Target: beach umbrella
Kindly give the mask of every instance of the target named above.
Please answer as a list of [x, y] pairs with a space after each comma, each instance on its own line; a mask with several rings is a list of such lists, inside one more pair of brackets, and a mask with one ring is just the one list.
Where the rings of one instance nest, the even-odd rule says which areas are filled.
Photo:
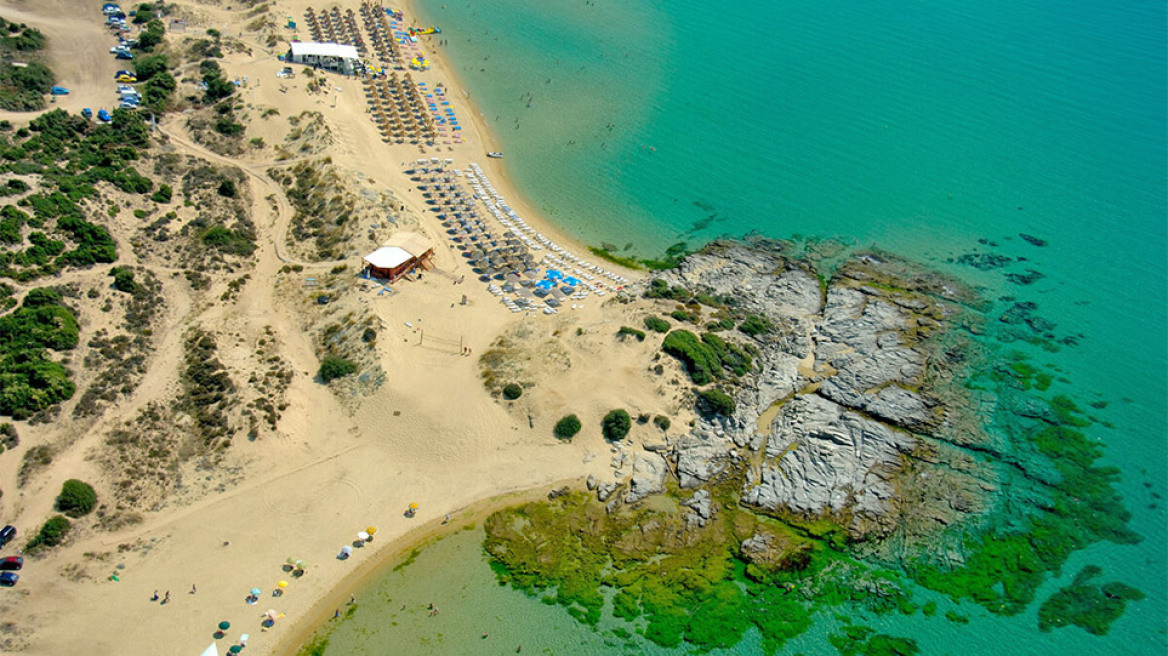
[[231, 627], [230, 622], [226, 621], [221, 621], [218, 625], [219, 630], [224, 631], [228, 630]]
[[287, 588], [289, 584], [286, 580], [282, 580], [278, 582], [277, 586], [282, 589]]
[[258, 587], [254, 587], [250, 590], [250, 594], [256, 596], [257, 596], [263, 593], [262, 592]]
[[242, 650], [242, 645], [231, 645], [228, 650], [232, 654], [239, 654]]
[[409, 505], [409, 509], [414, 510], [418, 509], [418, 504], [415, 502], [411, 502]]
[[360, 531], [357, 535], [358, 536], [358, 540], [362, 541], [366, 541], [371, 537], [368, 533], [364, 531]]

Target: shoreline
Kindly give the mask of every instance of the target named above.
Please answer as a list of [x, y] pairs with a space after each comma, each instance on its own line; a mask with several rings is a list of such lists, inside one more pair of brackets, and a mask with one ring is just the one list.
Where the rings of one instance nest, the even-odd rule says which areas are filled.
[[[579, 253], [580, 257], [587, 259], [607, 270], [630, 278], [630, 282], [648, 274], [644, 269], [631, 269], [616, 262], [593, 255], [588, 244], [581, 239], [572, 235], [537, 208], [528, 196], [521, 191], [508, 175], [506, 161], [487, 157], [485, 152], [494, 151], [506, 152], [499, 137], [489, 126], [481, 108], [473, 99], [463, 80], [457, 73], [450, 56], [443, 47], [433, 43], [434, 35], [428, 35], [429, 42], [420, 40], [422, 45], [427, 47], [427, 55], [438, 74], [446, 83], [448, 87], [458, 92], [456, 98], [467, 107], [467, 112], [484, 151], [481, 155], [482, 161], [475, 159], [462, 164], [466, 166], [472, 161], [479, 164], [495, 186], [505, 197], [509, 206], [513, 209], [532, 227], [565, 249]], [[405, 0], [402, 7], [406, 17], [414, 26], [422, 27], [425, 22], [415, 0]]]
[[438, 540], [448, 537], [471, 526], [478, 526], [491, 514], [502, 509], [546, 498], [548, 491], [565, 486], [583, 485], [584, 477], [573, 477], [535, 487], [503, 492], [478, 500], [451, 512], [451, 520], [446, 524], [442, 518], [436, 517], [380, 547], [375, 553], [348, 573], [326, 593], [315, 600], [304, 614], [290, 623], [291, 627], [282, 637], [268, 646], [273, 654], [296, 654], [314, 636], [326, 627], [332, 617], [327, 611], [347, 606], [345, 595], [365, 585], [411, 552], [426, 548]]

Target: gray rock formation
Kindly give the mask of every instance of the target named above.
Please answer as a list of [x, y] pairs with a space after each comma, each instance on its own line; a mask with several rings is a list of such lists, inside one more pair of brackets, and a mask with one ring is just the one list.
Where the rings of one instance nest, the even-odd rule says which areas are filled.
[[[743, 487], [743, 502], [774, 512], [818, 517], [826, 513], [847, 520], [853, 536], [883, 535], [898, 527], [915, 536], [987, 509], [984, 496], [996, 488], [996, 477], [988, 468], [971, 466], [963, 450], [942, 445], [988, 444], [977, 422], [970, 420], [981, 402], [966, 390], [940, 389], [948, 369], [962, 362], [942, 337], [963, 312], [956, 302], [971, 303], [976, 295], [956, 282], [885, 254], [861, 254], [839, 265], [825, 289], [808, 263], [785, 258], [786, 244], [762, 240], [751, 246], [734, 242], [715, 242], [662, 276], [669, 285], [733, 299], [734, 313], [766, 316], [775, 330], [752, 338], [732, 330], [720, 333], [724, 339], [754, 344], [756, 368], [730, 385], [738, 406], [732, 418], [699, 417], [692, 432], [672, 445], [678, 479], [683, 488], [702, 487], [746, 458], [753, 463]], [[919, 507], [902, 508], [897, 496], [903, 487]], [[783, 404], [769, 425], [759, 425], [760, 418], [775, 404]], [[699, 526], [702, 515], [694, 512], [691, 526]], [[763, 453], [746, 457], [734, 449]], [[638, 489], [628, 496], [643, 499]]]
[[911, 451], [915, 445], [915, 439], [816, 395], [802, 395], [786, 403], [775, 419], [759, 478], [746, 483], [743, 498], [747, 503], [770, 509], [784, 509], [798, 514], [819, 515], [825, 512], [838, 513], [849, 510], [858, 515], [883, 516], [893, 508], [891, 502], [895, 489], [890, 481], [904, 466], [902, 455]]
[[633, 474], [630, 484], [630, 490], [623, 499], [626, 504], [634, 503], [647, 496], [659, 493], [664, 490], [665, 477], [668, 470], [667, 464], [663, 456], [657, 453], [643, 452], [635, 455], [635, 462], [633, 466]]

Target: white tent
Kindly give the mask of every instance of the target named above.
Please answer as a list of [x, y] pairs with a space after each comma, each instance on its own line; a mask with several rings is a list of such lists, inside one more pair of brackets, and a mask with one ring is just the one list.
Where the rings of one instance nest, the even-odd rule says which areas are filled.
[[382, 246], [364, 258], [365, 262], [378, 269], [393, 269], [409, 261], [414, 256], [406, 250], [396, 246]]
[[216, 643], [212, 643], [202, 652], [201, 656], [219, 656], [219, 654]]

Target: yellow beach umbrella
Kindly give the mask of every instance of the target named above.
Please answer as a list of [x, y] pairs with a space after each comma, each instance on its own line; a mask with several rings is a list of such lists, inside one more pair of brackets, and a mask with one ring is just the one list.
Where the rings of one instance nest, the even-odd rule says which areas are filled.
[[288, 587], [288, 582], [284, 580], [282, 580], [278, 582], [277, 586], [282, 589]]
[[376, 526], [369, 526], [367, 527], [366, 528], [366, 532], [371, 535], [372, 535], [376, 534], [377, 530], [378, 530]]
[[416, 510], [418, 508], [418, 504], [415, 502], [413, 502], [409, 504], [409, 508], [412, 510]]

